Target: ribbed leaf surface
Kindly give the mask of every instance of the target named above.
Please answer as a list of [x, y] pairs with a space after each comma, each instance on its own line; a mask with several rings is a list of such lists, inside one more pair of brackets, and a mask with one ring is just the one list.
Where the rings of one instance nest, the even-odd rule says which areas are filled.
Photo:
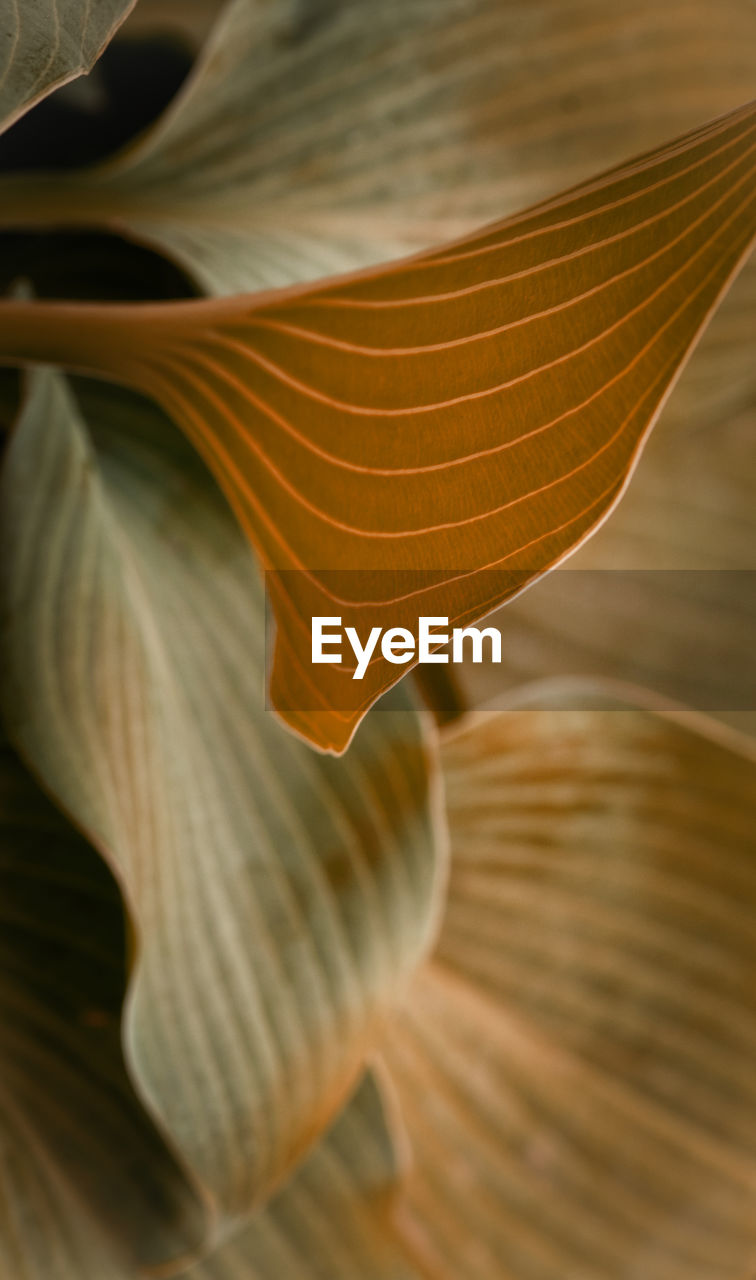
[[756, 929], [756, 759], [646, 710], [522, 711], [483, 717], [449, 741], [444, 751], [453, 855], [448, 907], [437, 953], [412, 992], [386, 1051], [415, 1157], [400, 1213], [400, 1224], [432, 1280], [560, 1280], [567, 1275], [593, 1280], [743, 1280], [756, 1249], [756, 1087], [752, 1068], [756, 1037]]
[[665, 397], [717, 300], [749, 250], [756, 228], [756, 108], [752, 104], [541, 206], [426, 256], [320, 286], [217, 302], [105, 310], [8, 303], [0, 317], [0, 333], [8, 352], [66, 360], [133, 382], [156, 397], [195, 443], [220, 481], [266, 566], [280, 572], [267, 579], [279, 627], [271, 690], [276, 707], [294, 728], [325, 749], [343, 751], [366, 708], [408, 669], [378, 657], [360, 682], [351, 663], [313, 667], [310, 663], [310, 620], [313, 615], [338, 616], [364, 634], [374, 625], [415, 627], [420, 614], [472, 622], [557, 564], [601, 523], [620, 496]]
[[263, 1211], [251, 1223], [202, 1264], [186, 1272], [186, 1280], [308, 1280], [422, 1280], [395, 1228], [391, 1217], [400, 1188], [401, 1173], [377, 1082], [369, 1074], [328, 1135]]
[[99, 856], [56, 810], [7, 746], [0, 743], [0, 1219], [0, 1275], [17, 1280], [123, 1280], [141, 1267], [179, 1260], [198, 1247], [206, 1227], [205, 1206], [152, 1125], [125, 1071], [120, 1039], [120, 1016], [125, 983], [125, 935], [122, 906], [116, 886]]
[[101, 386], [84, 394], [94, 445], [63, 380], [46, 371], [39, 377], [7, 452], [2, 474], [3, 706], [10, 732], [56, 798], [111, 860], [135, 919], [137, 950], [124, 1034], [126, 1050], [138, 1086], [223, 1214], [240, 1216], [267, 1194], [331, 1119], [355, 1080], [382, 1018], [430, 941], [437, 913], [438, 865], [432, 771], [417, 716], [404, 696], [372, 717], [346, 762], [321, 759], [279, 727], [263, 705], [264, 611], [251, 553], [209, 475], [173, 426], [136, 396]]
[[19, 116], [57, 87], [90, 70], [102, 50], [134, 4], [136, 0], [6, 0], [0, 13], [0, 131], [8, 127]]
[[[568, 8], [557, 0], [413, 0], [230, 0], [177, 101], [138, 143], [96, 169], [73, 174], [29, 175], [0, 180], [0, 222], [102, 224], [148, 242], [178, 260], [207, 293], [222, 294], [285, 285], [372, 264], [458, 236], [729, 109], [752, 95], [756, 12], [750, 0], [668, 0], [662, 9], [654, 0], [584, 0]], [[167, 27], [192, 20], [187, 0], [174, 13], [155, 12]], [[135, 11], [146, 22], [156, 5]]]

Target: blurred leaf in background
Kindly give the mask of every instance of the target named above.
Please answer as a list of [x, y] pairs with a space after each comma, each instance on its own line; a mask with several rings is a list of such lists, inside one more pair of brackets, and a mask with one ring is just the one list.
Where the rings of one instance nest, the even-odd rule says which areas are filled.
[[[470, 667], [463, 690], [473, 702], [498, 698], [521, 709], [471, 719], [447, 735], [441, 751], [453, 855], [449, 883], [434, 743], [404, 687], [368, 716], [343, 760], [324, 759], [277, 725], [264, 701], [262, 588], [249, 549], [204, 465], [157, 406], [124, 388], [37, 371], [18, 419], [16, 371], [0, 377], [3, 456], [0, 571], [3, 723], [24, 761], [3, 743], [0, 753], [1, 994], [0, 1280], [131, 1280], [146, 1267], [203, 1280], [750, 1280], [755, 1251], [756, 1113], [751, 1064], [755, 1042], [753, 745], [700, 714], [659, 714], [654, 694], [620, 705], [599, 682], [520, 685], [557, 669], [616, 675], [618, 653], [635, 680], [659, 688], [659, 667], [692, 657], [692, 697], [728, 701], [725, 718], [749, 728], [729, 645], [747, 646], [751, 628], [733, 584], [753, 566], [756, 269], [748, 265], [732, 287], [669, 400], [621, 504], [565, 571], [547, 576], [500, 613], [508, 665], [502, 680]], [[75, 79], [0, 137], [0, 279], [48, 298], [159, 300], [299, 283], [440, 244], [653, 148], [754, 96], [756, 9], [750, 0], [562, 4], [557, 0], [379, 0], [141, 0], [89, 78]], [[186, 398], [215, 430], [202, 394], [229, 396], [202, 364], [208, 332], [182, 350]], [[244, 339], [256, 370], [245, 389], [259, 396], [275, 324], [298, 325], [296, 297]], [[34, 89], [6, 74], [7, 113], [58, 75], [54, 57]], [[701, 572], [717, 574], [717, 610], [690, 586]], [[354, 397], [384, 395], [377, 378], [349, 373]], [[638, 588], [649, 568], [675, 574], [655, 594]], [[362, 423], [338, 447], [378, 447]], [[31, 0], [23, 14], [27, 37], [44, 6]], [[220, 17], [192, 75], [190, 54]], [[296, 409], [296, 429], [311, 433], [316, 415]], [[309, 350], [300, 373], [324, 368]], [[351, 312], [339, 341], [354, 342]], [[720, 670], [704, 665], [720, 644]]]
[[133, 6], [136, 0], [99, 0], [94, 4], [80, 0], [10, 0], [0, 14], [0, 45], [2, 52], [0, 66], [0, 118], [6, 127], [53, 90], [90, 70], [107, 43]]
[[674, 719], [616, 702], [594, 686], [592, 710], [585, 710], [589, 689], [543, 689], [544, 708], [475, 716], [447, 740], [443, 752], [453, 856], [447, 908], [436, 954], [418, 979], [385, 1050], [415, 1157], [396, 1216], [432, 1279], [557, 1280], [564, 1276], [656, 1280], [743, 1280], [755, 1254], [756, 1092], [752, 1067], [756, 1045], [754, 803], [756, 799], [756, 755]]

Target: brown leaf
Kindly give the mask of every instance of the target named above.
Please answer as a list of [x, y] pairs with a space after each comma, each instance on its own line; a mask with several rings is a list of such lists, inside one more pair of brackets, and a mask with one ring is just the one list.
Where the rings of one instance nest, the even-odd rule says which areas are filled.
[[488, 620], [502, 632], [503, 667], [468, 662], [456, 671], [468, 706], [508, 706], [523, 683], [558, 675], [601, 676], [637, 684], [710, 714], [750, 733], [756, 732], [756, 695], [753, 648], [756, 523], [756, 449], [756, 367], [752, 358], [756, 316], [756, 264], [752, 260], [733, 285], [664, 408], [623, 499], [609, 521], [564, 565], [565, 572], [551, 574]]
[[565, 1280], [744, 1280], [756, 1252], [756, 1085], [752, 1068], [756, 1037], [756, 844], [756, 756], [748, 757], [675, 721], [637, 709], [480, 714], [444, 748], [453, 854], [447, 913], [437, 953], [411, 992], [385, 1050], [415, 1156], [398, 1217], [401, 1230], [434, 1280]]
[[414, 627], [419, 614], [472, 622], [557, 564], [600, 524], [620, 496], [665, 396], [715, 304], [745, 256], [756, 232], [756, 108], [753, 104], [512, 219], [425, 256], [314, 287], [216, 302], [136, 308], [4, 305], [0, 331], [8, 353], [67, 361], [134, 383], [156, 397], [192, 439], [218, 478], [271, 574], [268, 583], [279, 627], [272, 681], [274, 703], [287, 722], [324, 749], [343, 750], [368, 706], [409, 668], [375, 659], [362, 682], [353, 680], [353, 665], [310, 667], [310, 618], [337, 614], [364, 633], [373, 625]]

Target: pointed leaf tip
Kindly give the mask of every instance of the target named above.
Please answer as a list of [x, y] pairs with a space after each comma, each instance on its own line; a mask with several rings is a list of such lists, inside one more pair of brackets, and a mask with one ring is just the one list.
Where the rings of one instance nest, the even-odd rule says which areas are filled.
[[12, 125], [14, 121], [55, 89], [89, 71], [116, 30], [134, 6], [135, 0], [47, 0], [19, 0], [4, 6], [0, 21], [0, 132]]
[[370, 716], [345, 762], [317, 757], [272, 720], [263, 697], [264, 608], [253, 556], [207, 469], [175, 427], [143, 398], [106, 384], [77, 384], [77, 400], [60, 374], [39, 371], [0, 470], [0, 610], [3, 614], [1, 706], [9, 734], [63, 808], [108, 857], [130, 905], [139, 945], [122, 1035], [134, 1081], [223, 1219], [238, 1219], [266, 1198], [335, 1114], [359, 1074], [381, 1021], [433, 940], [445, 870], [434, 757], [408, 695], [397, 689], [392, 709]]
[[363, 636], [374, 626], [416, 629], [419, 616], [448, 616], [450, 625], [472, 623], [559, 563], [600, 525], [622, 494], [650, 428], [701, 330], [751, 246], [756, 229], [756, 106], [752, 103], [549, 201], [429, 254], [312, 286], [204, 303], [76, 312], [39, 307], [21, 336], [19, 303], [7, 338], [16, 351], [36, 342], [48, 357], [69, 359], [137, 384], [155, 397], [189, 436], [214, 472], [265, 565], [278, 629], [272, 676], [272, 701], [288, 724], [322, 749], [342, 752], [367, 708], [410, 668], [376, 657], [361, 680], [354, 680], [354, 663], [312, 666], [311, 617], [336, 616]]

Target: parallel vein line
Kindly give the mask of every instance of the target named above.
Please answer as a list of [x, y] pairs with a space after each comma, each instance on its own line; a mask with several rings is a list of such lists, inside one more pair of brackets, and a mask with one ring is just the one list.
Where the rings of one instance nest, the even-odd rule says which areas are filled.
[[[385, 418], [411, 417], [487, 398], [521, 384], [594, 348], [663, 293], [701, 256], [722, 237], [723, 233], [754, 200], [754, 195], [750, 194], [718, 228], [716, 233], [710, 237], [652, 292], [591, 339], [548, 361], [494, 386], [436, 402], [397, 408], [379, 408], [355, 405], [328, 395], [307, 384], [258, 352], [219, 330], [207, 334], [210, 341], [234, 351], [250, 363], [256, 364], [284, 384], [310, 398], [340, 411], [357, 416]], [[184, 345], [194, 358], [197, 348], [189, 339]], [[517, 328], [529, 322], [529, 318], [512, 323], [509, 327]], [[554, 311], [562, 310], [566, 304], [560, 304]], [[713, 273], [709, 272], [706, 278], [707, 282]], [[180, 351], [180, 344], [176, 343], [175, 348]], [[510, 443], [519, 443], [522, 437]], [[732, 195], [731, 190], [724, 199]]]
[[[572, 295], [551, 306], [519, 317], [502, 325], [445, 341], [405, 347], [373, 347], [351, 342], [262, 314], [250, 316], [250, 322], [263, 328], [297, 336], [317, 345], [377, 358], [416, 355], [459, 347], [498, 335], [533, 321], [557, 314], [574, 304], [596, 295], [606, 288], [644, 268], [675, 246], [703, 222], [752, 176], [749, 171], [737, 184], [729, 186], [721, 198], [709, 206], [677, 235], [665, 242], [652, 253], [588, 289]], [[719, 181], [725, 174], [720, 174], [683, 200], [657, 215], [603, 240], [592, 243], [584, 248], [508, 275], [489, 280], [458, 292], [401, 300], [407, 302], [430, 303], [456, 298], [468, 293], [505, 284], [517, 279], [530, 278], [555, 266], [626, 238], [696, 199], [700, 192]], [[729, 172], [756, 150], [756, 144], [724, 171]]]

